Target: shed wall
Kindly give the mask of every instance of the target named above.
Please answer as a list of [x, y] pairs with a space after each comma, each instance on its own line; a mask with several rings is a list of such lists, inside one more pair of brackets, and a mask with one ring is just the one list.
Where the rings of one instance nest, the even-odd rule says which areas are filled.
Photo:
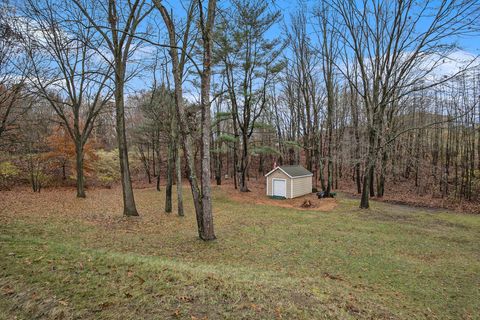
[[310, 177], [304, 177], [291, 179], [291, 183], [293, 184], [292, 189], [292, 198], [293, 198], [307, 194], [311, 193], [312, 191], [312, 176], [308, 176]]
[[287, 198], [291, 198], [292, 179], [290, 178], [284, 173], [280, 170], [276, 170], [267, 177], [266, 189], [267, 196], [272, 196], [273, 191], [272, 188], [272, 183], [273, 179], [285, 179], [286, 181], [286, 196]]

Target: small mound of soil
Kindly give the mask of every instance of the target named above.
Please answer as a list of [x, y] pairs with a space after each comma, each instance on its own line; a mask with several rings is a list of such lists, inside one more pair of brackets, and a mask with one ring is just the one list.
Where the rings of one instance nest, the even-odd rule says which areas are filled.
[[303, 208], [310, 208], [314, 207], [314, 206], [310, 200], [306, 199], [306, 201], [305, 199], [301, 206]]

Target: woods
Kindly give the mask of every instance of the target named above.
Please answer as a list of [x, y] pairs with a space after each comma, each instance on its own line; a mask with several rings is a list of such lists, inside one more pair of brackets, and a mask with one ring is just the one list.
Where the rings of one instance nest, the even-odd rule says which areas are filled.
[[233, 0], [226, 2], [193, 0], [180, 7], [159, 0], [61, 1], [44, 0], [7, 3], [1, 6], [0, 85], [0, 173], [3, 190], [29, 183], [35, 192], [47, 187], [75, 184], [77, 197], [88, 197], [88, 187], [111, 187], [121, 182], [124, 216], [138, 216], [133, 187], [142, 183], [166, 190], [164, 212], [185, 216], [182, 187], [184, 179], [188, 180], [193, 199], [199, 237], [204, 240], [215, 240], [211, 184], [232, 183], [239, 192], [250, 192], [249, 185], [264, 183], [264, 175], [276, 164], [300, 164], [314, 173], [313, 189], [330, 193], [340, 190], [360, 195], [360, 208], [369, 208], [371, 198], [403, 196], [479, 207], [480, 175], [480, 151], [479, 58], [467, 42], [478, 38], [480, 5], [474, 0], [413, 1], [352, 1], [336, 0], [299, 4], [287, 15], [272, 1]]
[[480, 229], [480, 1], [476, 0], [224, 0], [5, 0], [0, 3], [0, 319], [477, 319], [479, 315]]

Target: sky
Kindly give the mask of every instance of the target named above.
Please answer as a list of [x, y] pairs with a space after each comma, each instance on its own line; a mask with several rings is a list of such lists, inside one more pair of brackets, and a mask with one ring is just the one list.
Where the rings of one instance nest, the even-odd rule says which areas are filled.
[[[480, 38], [459, 38], [450, 39], [459, 45], [460, 49], [452, 54], [451, 56], [444, 59], [445, 63], [437, 69], [439, 74], [455, 72], [462, 64], [457, 61], [467, 61], [475, 56], [480, 55]], [[321, 0], [313, 1], [283, 0], [274, 0], [271, 9], [280, 11], [282, 15], [281, 21], [273, 26], [266, 35], [272, 37], [282, 36], [285, 32], [285, 26], [290, 25], [291, 15], [296, 13], [301, 8], [306, 8], [311, 9], [318, 5]], [[152, 74], [148, 71], [144, 71], [130, 81], [126, 90], [130, 95], [139, 90], [147, 89], [151, 86], [152, 78]], [[187, 0], [184, 1], [176, 0], [163, 1], [167, 8], [171, 9], [175, 16], [180, 17], [184, 17], [185, 13], [184, 7]], [[140, 61], [148, 61], [153, 55], [156, 50], [150, 45], [142, 47], [142, 50], [137, 53], [132, 62], [133, 65]], [[166, 31], [163, 27], [163, 24], [156, 9], [153, 14], [144, 24], [155, 25], [157, 29], [162, 30], [163, 35], [167, 35]], [[186, 95], [191, 97], [192, 99], [198, 95], [192, 84], [186, 84]], [[218, 1], [219, 5], [225, 5], [226, 1]], [[13, 2], [21, 3], [26, 0], [14, 0]], [[287, 57], [290, 52], [286, 51]], [[315, 35], [311, 37], [315, 40]], [[435, 2], [439, 0], [431, 0]], [[306, 11], [311, 13], [311, 10]]]
[[[465, 62], [470, 61], [474, 57], [480, 55], [480, 38], [464, 37], [456, 37], [448, 40], [456, 43], [460, 48], [444, 59], [444, 64], [440, 66], [436, 72], [438, 76], [445, 74], [449, 75], [455, 72], [464, 65]], [[272, 10], [279, 10], [282, 15], [281, 21], [272, 27], [267, 34], [268, 37], [276, 37], [285, 33], [285, 26], [289, 26], [291, 19], [291, 15], [297, 13], [300, 8], [306, 8], [311, 9], [318, 5], [321, 1], [278, 0], [274, 0], [272, 6]], [[177, 0], [164, 1], [167, 8], [171, 8], [176, 15], [183, 16], [184, 9], [182, 3], [187, 3]], [[149, 79], [134, 79], [131, 85], [132, 89], [144, 86], [148, 86]], [[197, 94], [194, 92], [190, 91], [192, 97]], [[219, 5], [224, 5], [225, 2], [219, 1]], [[434, 4], [437, 0], [432, 0]], [[311, 10], [306, 11], [311, 13]], [[287, 50], [286, 55], [289, 54]], [[187, 93], [188, 96], [188, 88]]]

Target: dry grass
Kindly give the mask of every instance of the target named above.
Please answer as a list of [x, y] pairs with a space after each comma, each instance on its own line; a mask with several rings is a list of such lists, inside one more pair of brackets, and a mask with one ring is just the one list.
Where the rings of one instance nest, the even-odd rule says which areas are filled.
[[166, 319], [238, 319], [403, 318], [477, 318], [480, 307], [480, 217], [430, 211], [375, 202], [370, 212], [356, 209], [356, 201], [342, 198], [330, 212], [310, 211], [274, 206], [270, 203], [243, 198], [253, 195], [237, 195], [228, 187], [214, 188], [214, 207], [217, 242], [205, 243], [197, 239], [195, 222], [187, 189], [186, 218], [162, 213], [164, 193], [149, 189], [135, 190], [140, 217], [128, 219], [121, 217], [121, 193], [119, 189], [98, 189], [88, 191], [88, 199], [76, 199], [74, 191], [67, 189], [46, 190], [39, 195], [20, 189], [0, 194], [0, 318], [89, 319], [134, 319], [143, 318]]

